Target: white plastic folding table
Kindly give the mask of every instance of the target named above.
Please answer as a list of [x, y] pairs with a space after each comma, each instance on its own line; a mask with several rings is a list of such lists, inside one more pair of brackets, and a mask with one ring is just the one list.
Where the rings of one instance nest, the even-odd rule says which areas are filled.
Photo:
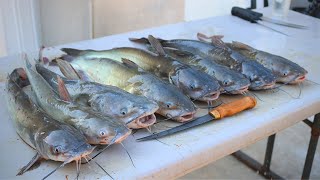
[[[234, 116], [200, 126], [187, 131], [157, 140], [141, 142], [136, 142], [135, 139], [150, 134], [146, 131], [140, 131], [129, 137], [124, 143], [134, 162], [135, 168], [132, 164], [124, 149], [119, 145], [112, 146], [95, 159], [109, 172], [114, 179], [168, 179], [180, 177], [192, 171], [233, 153], [264, 138], [268, 137], [316, 114], [314, 122], [306, 121], [313, 128], [310, 146], [313, 146], [319, 136], [320, 113], [320, 52], [319, 48], [320, 40], [320, 23], [318, 19], [290, 11], [286, 21], [308, 26], [305, 30], [295, 29], [271, 24], [267, 25], [287, 33], [288, 37], [258, 25], [250, 23], [230, 15], [189, 22], [184, 22], [133, 32], [105, 37], [49, 48], [44, 52], [53, 55], [62, 47], [70, 47], [82, 49], [94, 49], [99, 50], [125, 46], [142, 47], [128, 41], [128, 37], [142, 37], [150, 34], [165, 39], [182, 38], [195, 39], [197, 31], [207, 34], [223, 34], [226, 42], [234, 40], [246, 43], [259, 49], [283, 56], [299, 64], [308, 70], [307, 80], [303, 84], [302, 91], [300, 97], [296, 98], [287, 95], [298, 96], [299, 92], [299, 86], [285, 86], [281, 88], [287, 92], [280, 91], [254, 92], [262, 101], [258, 100], [258, 105], [254, 109], [246, 111]], [[41, 163], [40, 167], [26, 173], [20, 177], [15, 176], [19, 168], [25, 165], [33, 156], [35, 152], [18, 137], [9, 118], [4, 97], [4, 82], [8, 73], [16, 67], [23, 66], [20, 55], [0, 58], [0, 114], [1, 118], [0, 135], [0, 179], [13, 178], [29, 179], [42, 178], [60, 163], [49, 161]], [[82, 165], [80, 177], [88, 179], [99, 178], [106, 179], [110, 178], [92, 162], [90, 165]], [[51, 179], [75, 178], [75, 164], [70, 164], [51, 175]], [[308, 158], [310, 162], [306, 164], [305, 179], [310, 173], [313, 153], [311, 148]], [[226, 103], [242, 96], [224, 96], [220, 98]], [[266, 8], [261, 10], [266, 16], [270, 15], [270, 9]], [[206, 114], [206, 110], [199, 110], [197, 117]], [[272, 159], [269, 152], [264, 168], [268, 168], [268, 159]], [[270, 138], [268, 149], [272, 149], [272, 138]], [[177, 125], [168, 121], [167, 126]], [[237, 156], [241, 158], [243, 154]]]

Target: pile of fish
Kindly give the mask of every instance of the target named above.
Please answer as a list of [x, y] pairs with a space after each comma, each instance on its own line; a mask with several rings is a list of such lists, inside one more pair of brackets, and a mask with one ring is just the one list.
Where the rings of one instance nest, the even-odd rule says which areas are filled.
[[89, 155], [97, 145], [110, 145], [123, 142], [131, 133], [132, 129], [148, 128], [156, 123], [156, 114], [162, 116], [167, 120], [182, 122], [192, 121], [198, 107], [192, 102], [196, 100], [210, 103], [218, 98], [220, 94], [244, 94], [249, 90], [264, 90], [276, 88], [276, 83], [291, 84], [301, 83], [305, 78], [307, 71], [298, 65], [285, 58], [262, 51], [239, 42], [226, 43], [221, 40], [222, 36], [209, 36], [198, 33], [199, 40], [179, 39], [167, 40], [157, 39], [150, 35], [146, 38], [130, 38], [130, 41], [146, 45], [149, 51], [130, 47], [123, 47], [100, 51], [65, 48], [60, 49], [67, 54], [55, 60], [65, 78], [37, 63], [33, 66], [26, 59], [26, 68], [17, 68], [7, 77], [7, 100], [10, 112], [18, 134], [26, 143], [36, 150], [36, 156], [17, 174], [23, 174], [36, 162], [41, 159], [47, 159], [63, 162], [57, 169], [75, 160], [77, 167], [77, 177], [79, 176], [81, 159], [91, 159]]

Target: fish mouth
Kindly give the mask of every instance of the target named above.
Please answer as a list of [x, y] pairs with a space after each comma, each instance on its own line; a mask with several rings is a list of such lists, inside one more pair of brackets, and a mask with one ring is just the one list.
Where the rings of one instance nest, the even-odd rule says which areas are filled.
[[277, 84], [275, 82], [271, 82], [271, 83], [266, 84], [262, 86], [254, 86], [252, 88], [250, 84], [249, 88], [251, 90], [263, 90], [270, 89], [275, 88], [273, 87]]
[[127, 124], [128, 127], [134, 129], [144, 128], [148, 127], [152, 125], [156, 122], [156, 117], [153, 113], [151, 114], [143, 115], [130, 122], [131, 123]]
[[242, 94], [247, 91], [248, 91], [250, 85], [245, 85], [247, 86], [244, 86], [240, 88], [237, 90], [235, 90], [227, 92], [227, 93], [234, 94]]
[[138, 119], [137, 122], [138, 125], [144, 128], [152, 125], [156, 122], [156, 116], [153, 114], [149, 114], [151, 115], [148, 115]]
[[99, 142], [99, 144], [104, 145], [109, 144], [110, 140], [109, 142], [109, 139], [101, 139]]
[[206, 101], [211, 101], [215, 100], [219, 97], [220, 93], [220, 91], [215, 91], [217, 92], [212, 92], [200, 98], [199, 99], [199, 100]]
[[238, 93], [241, 94], [247, 91], [248, 91], [249, 85], [245, 86], [237, 90]]
[[195, 111], [193, 112], [189, 112], [182, 115], [174, 119], [177, 121], [180, 122], [185, 122], [189, 121], [193, 119], [196, 112]]
[[273, 82], [268, 84], [267, 84], [262, 87], [262, 89], [270, 89], [274, 87], [275, 85], [275, 83]]
[[301, 75], [303, 76], [300, 76], [294, 80], [295, 81], [288, 83], [291, 84], [295, 84], [303, 82], [306, 78], [306, 75]]
[[129, 131], [120, 137], [116, 139], [118, 140], [115, 141], [115, 143], [120, 143], [124, 140], [130, 135], [132, 131], [131, 130]]
[[[85, 152], [77, 152], [76, 154], [72, 154], [70, 160], [69, 158], [69, 162], [76, 160], [80, 160], [82, 158], [87, 156], [93, 152], [93, 151], [96, 147], [97, 146], [92, 146], [88, 148], [90, 148], [90, 149], [85, 150]], [[87, 146], [89, 145], [85, 145], [85, 146], [89, 147]]]

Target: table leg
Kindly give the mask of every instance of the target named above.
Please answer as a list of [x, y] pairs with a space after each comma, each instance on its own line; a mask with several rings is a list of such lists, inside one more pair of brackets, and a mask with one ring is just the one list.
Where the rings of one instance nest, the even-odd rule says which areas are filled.
[[315, 153], [317, 146], [318, 141], [320, 133], [320, 113], [319, 113], [315, 115], [314, 120], [311, 127], [311, 136], [309, 144], [308, 151], [306, 157], [303, 171], [301, 179], [309, 179], [311, 171]]
[[244, 153], [240, 151], [238, 151], [232, 154], [234, 156], [240, 161], [246, 165], [253, 170], [258, 172], [258, 173], [266, 178], [271, 179], [283, 179], [282, 177], [275, 173], [270, 170], [270, 166], [271, 162], [273, 149], [274, 145], [275, 138], [275, 134], [269, 137], [268, 140], [265, 156], [264, 164], [262, 165], [258, 162], [249, 156]]
[[270, 173], [270, 168], [272, 156], [274, 144], [276, 134], [272, 134], [274, 135], [269, 136], [267, 144], [265, 156], [264, 163], [260, 170], [262, 173], [267, 174], [268, 174], [269, 171]]

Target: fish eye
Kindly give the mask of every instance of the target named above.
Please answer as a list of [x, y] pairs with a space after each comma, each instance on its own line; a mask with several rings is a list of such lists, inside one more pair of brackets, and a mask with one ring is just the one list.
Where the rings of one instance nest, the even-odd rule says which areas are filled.
[[250, 81], [253, 81], [258, 77], [255, 75], [251, 76], [249, 78]]
[[60, 146], [55, 146], [57, 147], [53, 147], [53, 152], [54, 154], [58, 154], [61, 153], [62, 149]]
[[224, 82], [223, 80], [223, 85], [229, 85], [230, 83], [230, 81], [226, 80]]
[[284, 71], [283, 76], [287, 76], [288, 74], [289, 73], [285, 72]]
[[188, 87], [190, 87], [190, 89], [195, 89], [195, 85], [192, 84]]
[[172, 107], [172, 103], [168, 102], [167, 101], [166, 106], [167, 108], [171, 108]]
[[128, 109], [125, 108], [121, 109], [120, 113], [123, 115], [126, 115], [127, 114], [127, 110]]
[[101, 137], [105, 136], [106, 134], [106, 132], [104, 131], [100, 131], [100, 133], [99, 133]]

